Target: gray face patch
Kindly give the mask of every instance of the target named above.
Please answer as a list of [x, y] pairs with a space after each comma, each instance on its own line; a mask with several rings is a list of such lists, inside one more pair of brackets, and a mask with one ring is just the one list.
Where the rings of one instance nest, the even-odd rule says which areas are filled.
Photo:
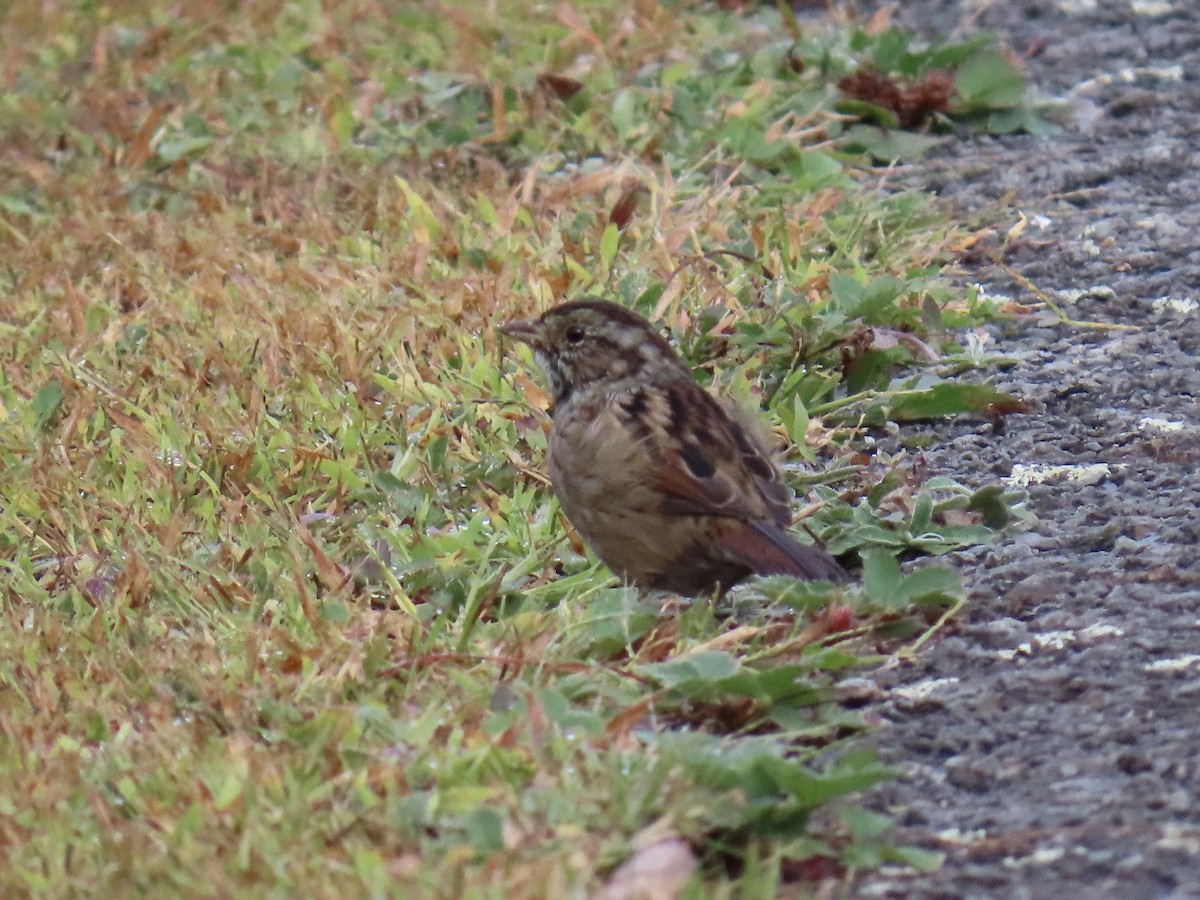
[[560, 397], [565, 386], [563, 377], [558, 367], [557, 361], [553, 355], [541, 349], [537, 349], [534, 354], [537, 362], [544, 372], [551, 395], [556, 398]]

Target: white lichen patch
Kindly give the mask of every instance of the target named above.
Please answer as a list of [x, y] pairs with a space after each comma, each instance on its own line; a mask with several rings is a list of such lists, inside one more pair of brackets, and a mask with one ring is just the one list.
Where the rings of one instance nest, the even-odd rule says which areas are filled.
[[1081, 82], [1071, 89], [1070, 94], [1082, 93], [1109, 86], [1118, 81], [1129, 84], [1141, 81], [1152, 82], [1178, 82], [1183, 80], [1183, 69], [1180, 64], [1162, 67], [1127, 67], [1114, 74], [1104, 73]]
[[1120, 70], [1119, 77], [1127, 83], [1134, 83], [1141, 79], [1147, 79], [1172, 82], [1180, 82], [1183, 78], [1183, 69], [1181, 65], [1172, 65], [1163, 67], [1131, 67]]
[[1114, 289], [1107, 285], [1098, 285], [1086, 288], [1063, 289], [1057, 292], [1060, 301], [1065, 304], [1074, 304], [1084, 298], [1095, 298], [1105, 300], [1115, 299], [1117, 295]]
[[1161, 837], [1154, 842], [1155, 846], [1165, 849], [1174, 850], [1181, 850], [1190, 855], [1194, 856], [1200, 853], [1200, 835], [1194, 828], [1176, 823], [1167, 823], [1162, 826]]
[[959, 682], [959, 677], [945, 677], [947, 678], [930, 679], [901, 687], [894, 688], [891, 692], [894, 696], [909, 700], [918, 700], [927, 698], [940, 689]]
[[1041, 649], [1061, 650], [1077, 640], [1077, 633], [1072, 630], [1063, 630], [1042, 633], [1034, 637], [1033, 642]]
[[1080, 641], [1090, 643], [1106, 638], [1124, 636], [1124, 631], [1120, 627], [1102, 623], [1095, 623], [1079, 631], [1069, 630], [1049, 631], [1036, 635], [1029, 641], [1023, 642], [1015, 648], [997, 650], [996, 657], [1008, 662], [1019, 656], [1031, 656], [1034, 652], [1042, 650], [1061, 650]]
[[964, 831], [957, 828], [949, 828], [935, 833], [938, 840], [943, 842], [957, 844], [968, 845], [986, 840], [989, 836], [987, 831], [983, 829]]
[[1176, 673], [1197, 666], [1200, 662], [1200, 654], [1187, 654], [1182, 656], [1157, 660], [1145, 666], [1143, 670], [1149, 673]]
[[1173, 432], [1179, 432], [1184, 430], [1186, 426], [1185, 423], [1152, 416], [1146, 416], [1139, 420], [1137, 424], [1137, 428], [1142, 431]]
[[1056, 862], [1064, 857], [1066, 853], [1066, 849], [1062, 847], [1048, 847], [1037, 849], [1025, 857], [1005, 857], [1002, 863], [1006, 868], [1019, 868], [1027, 866], [1045, 865]]
[[1154, 17], [1163, 16], [1173, 12], [1173, 4], [1167, 0], [1131, 0], [1130, 7], [1131, 11], [1136, 15], [1149, 16]]
[[1168, 297], [1155, 298], [1151, 302], [1152, 308], [1159, 313], [1170, 311], [1186, 314], [1191, 314], [1200, 308], [1200, 304], [1195, 299], [1188, 297]]
[[1025, 487], [1031, 484], [1038, 484], [1059, 479], [1086, 485], [1098, 483], [1111, 474], [1110, 465], [1103, 463], [1077, 465], [1014, 464], [1011, 473], [1005, 480], [1007, 485], [1014, 487]]

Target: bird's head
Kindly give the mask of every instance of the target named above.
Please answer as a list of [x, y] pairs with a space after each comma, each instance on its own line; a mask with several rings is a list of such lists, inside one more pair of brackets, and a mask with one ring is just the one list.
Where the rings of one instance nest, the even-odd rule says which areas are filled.
[[663, 336], [643, 317], [615, 303], [592, 298], [555, 306], [536, 319], [511, 322], [501, 328], [502, 333], [528, 344], [545, 374], [557, 406], [579, 390], [600, 383], [617, 383], [629, 380], [652, 381], [664, 377], [678, 377], [681, 372], [690, 379], [690, 372]]

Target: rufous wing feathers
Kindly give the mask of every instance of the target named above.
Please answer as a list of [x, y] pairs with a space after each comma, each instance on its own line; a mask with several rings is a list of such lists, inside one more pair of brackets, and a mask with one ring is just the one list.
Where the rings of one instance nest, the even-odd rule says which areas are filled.
[[849, 576], [828, 553], [816, 546], [801, 544], [775, 525], [768, 522], [730, 521], [722, 532], [721, 548], [734, 559], [743, 563], [759, 575], [786, 575], [806, 579], [845, 583]]

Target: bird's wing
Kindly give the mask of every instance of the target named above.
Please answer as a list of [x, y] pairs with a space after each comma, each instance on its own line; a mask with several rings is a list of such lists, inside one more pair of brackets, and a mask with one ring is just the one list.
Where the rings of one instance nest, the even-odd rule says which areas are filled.
[[628, 427], [651, 453], [647, 474], [663, 497], [661, 508], [664, 513], [682, 515], [714, 515], [750, 520], [768, 520], [784, 527], [790, 523], [790, 492], [782, 481], [778, 469], [751, 431], [697, 384], [680, 380], [663, 385], [658, 391], [639, 390], [624, 395], [617, 401]]
[[765, 438], [762, 427], [745, 409], [734, 402], [730, 401], [723, 406], [734, 429], [734, 443], [738, 446], [741, 462], [749, 473], [767, 509], [768, 517], [781, 528], [787, 528], [792, 522], [793, 493], [783, 480], [774, 455], [765, 449]]

